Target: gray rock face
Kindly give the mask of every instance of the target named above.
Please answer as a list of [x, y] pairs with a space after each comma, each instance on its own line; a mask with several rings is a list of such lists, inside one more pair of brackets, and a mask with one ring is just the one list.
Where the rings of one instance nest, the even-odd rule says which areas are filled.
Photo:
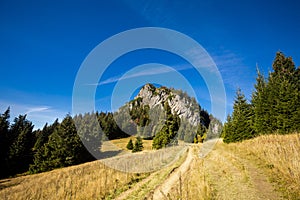
[[199, 105], [194, 98], [189, 97], [187, 94], [181, 91], [170, 89], [163, 87], [157, 88], [151, 84], [147, 84], [142, 87], [135, 99], [141, 99], [141, 105], [149, 105], [150, 109], [155, 108], [153, 107], [159, 106], [163, 109], [163, 103], [167, 101], [170, 107], [173, 114], [177, 114], [180, 118], [182, 120], [188, 121], [191, 125], [196, 126], [200, 123], [200, 112]]

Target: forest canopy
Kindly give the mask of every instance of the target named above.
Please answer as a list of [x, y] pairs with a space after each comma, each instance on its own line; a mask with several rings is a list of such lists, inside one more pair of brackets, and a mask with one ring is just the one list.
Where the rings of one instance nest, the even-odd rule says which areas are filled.
[[228, 115], [222, 134], [225, 143], [236, 142], [255, 137], [259, 135], [272, 133], [285, 134], [300, 131], [300, 68], [296, 67], [291, 57], [286, 57], [282, 52], [278, 52], [273, 62], [272, 68], [273, 70], [269, 72], [268, 77], [264, 77], [262, 73], [257, 68], [257, 76], [251, 100], [248, 102], [240, 88], [237, 90], [234, 102], [232, 115]]

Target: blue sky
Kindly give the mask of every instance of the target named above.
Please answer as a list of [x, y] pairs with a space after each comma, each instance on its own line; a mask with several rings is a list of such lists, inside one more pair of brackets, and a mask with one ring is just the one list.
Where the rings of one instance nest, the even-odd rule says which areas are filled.
[[[92, 49], [106, 39], [125, 30], [142, 27], [162, 27], [172, 29], [183, 33], [194, 39], [206, 49], [215, 62], [223, 78], [227, 97], [227, 112], [230, 113], [236, 88], [240, 87], [247, 97], [250, 98], [256, 75], [256, 64], [266, 75], [270, 69], [276, 52], [280, 50], [287, 56], [292, 56], [297, 66], [300, 62], [300, 3], [294, 0], [276, 1], [265, 1], [249, 0], [242, 1], [232, 0], [224, 1], [220, 0], [194, 1], [151, 1], [145, 0], [125, 1], [26, 1], [0, 0], [0, 65], [1, 69], [0, 90], [0, 114], [10, 105], [13, 118], [19, 114], [27, 114], [29, 119], [38, 127], [42, 127], [45, 122], [52, 122], [57, 118], [62, 118], [68, 113], [72, 113], [72, 94], [74, 81], [81, 64]], [[190, 82], [193, 86], [200, 104], [209, 111], [210, 107], [210, 101], [207, 89], [200, 77], [195, 77], [192, 68], [182, 68], [184, 62], [173, 54], [156, 50], [146, 50], [133, 52], [118, 59], [109, 67], [101, 79], [96, 95], [96, 108], [100, 110], [110, 110], [110, 96], [114, 87], [122, 75], [135, 66], [147, 63], [161, 63], [178, 69]]]

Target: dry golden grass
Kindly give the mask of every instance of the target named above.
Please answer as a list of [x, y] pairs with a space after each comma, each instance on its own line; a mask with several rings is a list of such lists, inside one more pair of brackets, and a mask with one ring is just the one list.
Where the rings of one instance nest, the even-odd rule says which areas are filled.
[[[228, 144], [218, 143], [205, 159], [201, 159], [196, 155], [187, 173], [181, 175], [176, 185], [174, 185], [172, 191], [165, 197], [169, 199], [221, 199], [219, 200], [231, 199], [299, 199], [300, 195], [300, 134], [292, 134], [290, 135], [273, 135], [261, 136], [257, 138], [239, 143]], [[195, 155], [199, 154], [199, 149], [194, 145]]]
[[81, 165], [69, 167], [39, 174], [26, 176], [10, 179], [0, 181], [1, 188], [5, 188], [0, 191], [0, 199], [78, 199], [109, 199], [127, 189], [139, 179], [145, 177], [146, 175], [141, 175], [124, 173], [111, 169], [107, 167], [99, 161], [93, 161], [95, 162], [86, 163]]
[[[145, 165], [145, 163], [151, 163], [152, 165], [148, 164], [150, 167], [155, 165], [156, 168], [165, 166], [172, 163], [174, 159], [174, 163], [182, 153], [181, 147], [171, 147], [171, 148], [152, 151], [146, 151], [135, 153], [121, 154], [118, 156], [75, 166], [68, 167], [34, 175], [25, 176], [4, 180], [0, 180], [0, 199], [112, 199], [131, 187], [135, 187], [135, 184], [146, 177], [150, 175], [150, 173], [126, 173], [133, 167], [135, 167], [133, 171], [134, 172], [140, 168], [144, 171]], [[126, 146], [129, 139], [114, 140], [112, 144], [117, 143], [122, 147]], [[117, 148], [108, 143], [105, 147], [109, 151], [116, 151]], [[148, 144], [149, 147], [152, 141], [147, 141], [143, 144]], [[112, 168], [120, 169], [119, 171]]]
[[204, 160], [198, 157], [199, 151], [199, 146], [197, 145], [192, 145], [194, 146], [190, 149], [192, 150], [194, 155], [193, 160], [188, 170], [185, 174], [180, 174], [179, 178], [176, 185], [174, 185], [171, 191], [167, 196], [168, 199], [175, 199], [188, 200], [192, 199], [203, 200], [207, 200], [212, 199], [214, 195], [211, 187], [208, 181], [207, 174], [205, 170], [202, 169], [204, 169], [203, 162]]
[[184, 150], [184, 146], [173, 146], [175, 147], [170, 147], [157, 150], [137, 152], [138, 153], [132, 153], [122, 154], [119, 156], [117, 156], [103, 160], [104, 163], [112, 168], [127, 172], [136, 172], [140, 173], [151, 172], [159, 170], [162, 168], [171, 164], [178, 159], [178, 158], [182, 153], [183, 148]]
[[230, 146], [235, 148], [240, 152], [245, 152], [249, 154], [247, 155], [253, 156], [259, 159], [259, 162], [263, 163], [265, 167], [271, 170], [273, 180], [272, 181], [279, 184], [280, 189], [286, 193], [286, 198], [291, 199], [298, 199], [300, 196], [300, 134], [294, 133], [296, 134], [282, 135], [264, 135], [251, 140], [250, 140], [235, 144], [230, 144]]
[[153, 173], [148, 177], [136, 185], [133, 189], [128, 191], [116, 199], [136, 200], [145, 199], [153, 199], [153, 194], [156, 188], [164, 182], [174, 171], [175, 170], [184, 162], [187, 156], [187, 148], [183, 148], [178, 158], [171, 164]]
[[[241, 199], [250, 199], [247, 197], [253, 197], [263, 196], [272, 197], [278, 194], [272, 194], [272, 185], [268, 185], [266, 177], [271, 177], [274, 183], [280, 191], [285, 193], [284, 199], [299, 199], [300, 193], [300, 134], [291, 134], [289, 135], [271, 135], [261, 136], [254, 139], [228, 145], [221, 143], [217, 144], [212, 152], [210, 152], [206, 158], [199, 158], [199, 145], [192, 145], [191, 149], [194, 151], [194, 156], [189, 168], [185, 173], [180, 175], [177, 182], [166, 196], [167, 199], [232, 199], [232, 194], [246, 198], [238, 198]], [[112, 161], [117, 164], [116, 159], [120, 161], [120, 165], [138, 158], [144, 154], [148, 154], [161, 163], [165, 160], [174, 159], [176, 154], [181, 156], [175, 162], [159, 171], [152, 174], [141, 182], [136, 184], [135, 183], [149, 175], [149, 173], [140, 175], [118, 171], [105, 166], [102, 162], [97, 161], [75, 166], [59, 169], [44, 173], [14, 178], [12, 179], [0, 180], [0, 199], [112, 199], [116, 197], [124, 191], [130, 188], [135, 188], [127, 195], [123, 195], [124, 199], [141, 199], [146, 196], [150, 199], [153, 191], [158, 185], [162, 184], [167, 177], [177, 169], [186, 158], [186, 154], [182, 153], [176, 148], [166, 150], [170, 155], [165, 152], [155, 151], [148, 151], [132, 154], [122, 155], [118, 157], [106, 159], [108, 162]], [[111, 141], [118, 148], [125, 149], [128, 142], [129, 138]], [[144, 145], [151, 147], [151, 141], [144, 141]], [[268, 188], [269, 193], [262, 192]], [[244, 189], [242, 193], [236, 191], [241, 191], [242, 187]], [[145, 159], [150, 160], [146, 155]], [[156, 155], [162, 156], [151, 156]]]
[[[133, 143], [135, 142], [136, 138], [137, 137], [132, 136], [128, 138], [117, 139], [113, 140], [110, 140], [111, 143], [115, 145], [119, 148], [123, 150], [127, 150], [128, 151], [126, 147], [130, 139], [132, 139]], [[144, 148], [143, 150], [152, 150], [152, 140], [143, 140], [142, 139]]]

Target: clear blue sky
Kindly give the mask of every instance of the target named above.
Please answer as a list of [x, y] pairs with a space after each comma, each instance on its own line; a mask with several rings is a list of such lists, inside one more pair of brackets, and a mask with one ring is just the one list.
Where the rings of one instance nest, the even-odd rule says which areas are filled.
[[[132, 28], [155, 26], [169, 28], [184, 33], [199, 42], [213, 58], [219, 68], [225, 84], [227, 99], [227, 113], [232, 112], [232, 103], [236, 88], [240, 87], [247, 97], [250, 98], [256, 75], [256, 63], [266, 75], [269, 71], [276, 52], [280, 50], [288, 56], [292, 56], [297, 66], [300, 64], [300, 3], [294, 0], [276, 1], [260, 1], [256, 0], [234, 1], [213, 0], [201, 1], [148, 1], [141, 0], [127, 1], [28, 1], [0, 0], [0, 65], [1, 69], [0, 90], [0, 110], [2, 114], [7, 107], [11, 106], [12, 117], [27, 113], [29, 119], [38, 127], [42, 127], [45, 122], [53, 122], [55, 118], [62, 118], [68, 113], [72, 113], [72, 93], [74, 81], [78, 70], [81, 64], [90, 51], [101, 42], [113, 35]], [[108, 83], [101, 86], [97, 91], [97, 108], [104, 110], [110, 110], [110, 95], [118, 78], [133, 66], [151, 62], [161, 63], [170, 66], [177, 66], [181, 61], [175, 55], [154, 51], [137, 52], [121, 58], [110, 67], [102, 78]], [[183, 69], [182, 74], [187, 77], [197, 90], [198, 99], [201, 105], [208, 110], [210, 105], [206, 87], [203, 82], [193, 79], [192, 72]]]

